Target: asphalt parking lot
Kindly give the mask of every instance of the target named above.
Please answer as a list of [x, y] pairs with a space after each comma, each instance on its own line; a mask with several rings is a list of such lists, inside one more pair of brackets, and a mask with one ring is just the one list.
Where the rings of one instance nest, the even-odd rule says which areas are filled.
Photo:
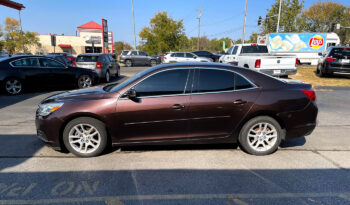
[[[120, 149], [116, 148], [99, 157], [83, 159], [77, 158], [70, 154], [57, 152], [45, 146], [35, 135], [34, 114], [38, 103], [44, 98], [60, 91], [46, 91], [15, 96], [0, 96], [0, 204], [105, 204], [110, 205], [133, 204], [307, 204], [350, 204], [350, 88], [328, 88], [317, 90], [319, 112], [317, 129], [309, 136], [282, 143], [280, 149], [272, 155], [260, 157], [248, 155], [234, 145], [169, 146], [159, 147], [136, 147]], [[148, 67], [138, 67], [128, 68], [122, 67], [121, 78], [115, 81], [122, 81]]]

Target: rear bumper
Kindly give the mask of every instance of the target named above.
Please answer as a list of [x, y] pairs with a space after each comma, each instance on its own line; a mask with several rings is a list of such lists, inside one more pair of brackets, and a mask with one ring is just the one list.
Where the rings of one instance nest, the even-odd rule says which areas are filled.
[[325, 71], [323, 71], [327, 74], [331, 74], [350, 75], [350, 68], [344, 67], [333, 67], [327, 66], [329, 67], [325, 67]]
[[[297, 73], [297, 69], [293, 68], [289, 69], [261, 69], [257, 71], [261, 72], [267, 74], [267, 75], [276, 76], [293, 75]], [[279, 73], [275, 71], [280, 71]]]

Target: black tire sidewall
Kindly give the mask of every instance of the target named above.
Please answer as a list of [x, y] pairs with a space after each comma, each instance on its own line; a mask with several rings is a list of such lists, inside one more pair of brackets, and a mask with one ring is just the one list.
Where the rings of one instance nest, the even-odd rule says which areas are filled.
[[[105, 74], [105, 82], [109, 83], [111, 80], [111, 76], [109, 70], [107, 70]], [[108, 81], [107, 79], [107, 74], [108, 72], [109, 77]]]
[[156, 61], [155, 60], [151, 60], [150, 63], [150, 64], [152, 67], [157, 65]]
[[[63, 132], [63, 140], [64, 144], [68, 151], [75, 155], [75, 156], [82, 157], [92, 157], [100, 155], [105, 149], [107, 145], [108, 139], [106, 128], [104, 124], [100, 121], [93, 118], [85, 117], [81, 117], [73, 120], [68, 123], [65, 128]], [[69, 133], [72, 128], [78, 124], [89, 124], [95, 127], [98, 131], [100, 133], [101, 141], [100, 145], [94, 152], [86, 154], [75, 151], [71, 146], [68, 139]]]
[[[280, 144], [282, 139], [283, 131], [279, 123], [274, 119], [268, 116], [260, 116], [252, 119], [245, 123], [240, 132], [239, 138], [238, 140], [242, 149], [248, 153], [254, 155], [256, 155], [261, 156], [270, 154], [276, 151], [278, 148]], [[261, 152], [257, 151], [250, 147], [247, 140], [248, 140], [247, 135], [251, 127], [259, 122], [262, 123], [264, 122], [272, 124], [276, 129], [277, 133], [277, 141], [275, 145], [273, 147], [266, 151]]]
[[[130, 60], [126, 60], [125, 63], [126, 66], [128, 67], [132, 67], [132, 61]], [[129, 61], [130, 63], [131, 64], [128, 63]]]

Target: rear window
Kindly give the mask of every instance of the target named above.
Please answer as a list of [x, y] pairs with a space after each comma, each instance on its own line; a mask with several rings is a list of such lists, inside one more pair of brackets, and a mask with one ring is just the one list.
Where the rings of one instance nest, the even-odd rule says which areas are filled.
[[99, 57], [100, 56], [79, 56], [76, 58], [76, 62], [97, 62]]
[[330, 56], [335, 57], [341, 58], [342, 57], [346, 57], [344, 56], [350, 57], [350, 48], [335, 48], [330, 52]]
[[268, 53], [268, 51], [267, 46], [257, 46], [252, 45], [248, 46], [243, 46], [241, 52], [242, 53]]

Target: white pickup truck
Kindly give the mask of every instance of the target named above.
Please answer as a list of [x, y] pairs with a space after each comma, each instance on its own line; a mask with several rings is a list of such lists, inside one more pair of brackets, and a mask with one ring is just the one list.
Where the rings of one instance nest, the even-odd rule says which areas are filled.
[[280, 55], [270, 54], [266, 45], [254, 44], [238, 44], [232, 46], [227, 52], [226, 54], [220, 57], [219, 62], [224, 63], [241, 66], [261, 72], [269, 75], [276, 76], [286, 76], [296, 74], [297, 71], [296, 66], [298, 61], [295, 55]]

